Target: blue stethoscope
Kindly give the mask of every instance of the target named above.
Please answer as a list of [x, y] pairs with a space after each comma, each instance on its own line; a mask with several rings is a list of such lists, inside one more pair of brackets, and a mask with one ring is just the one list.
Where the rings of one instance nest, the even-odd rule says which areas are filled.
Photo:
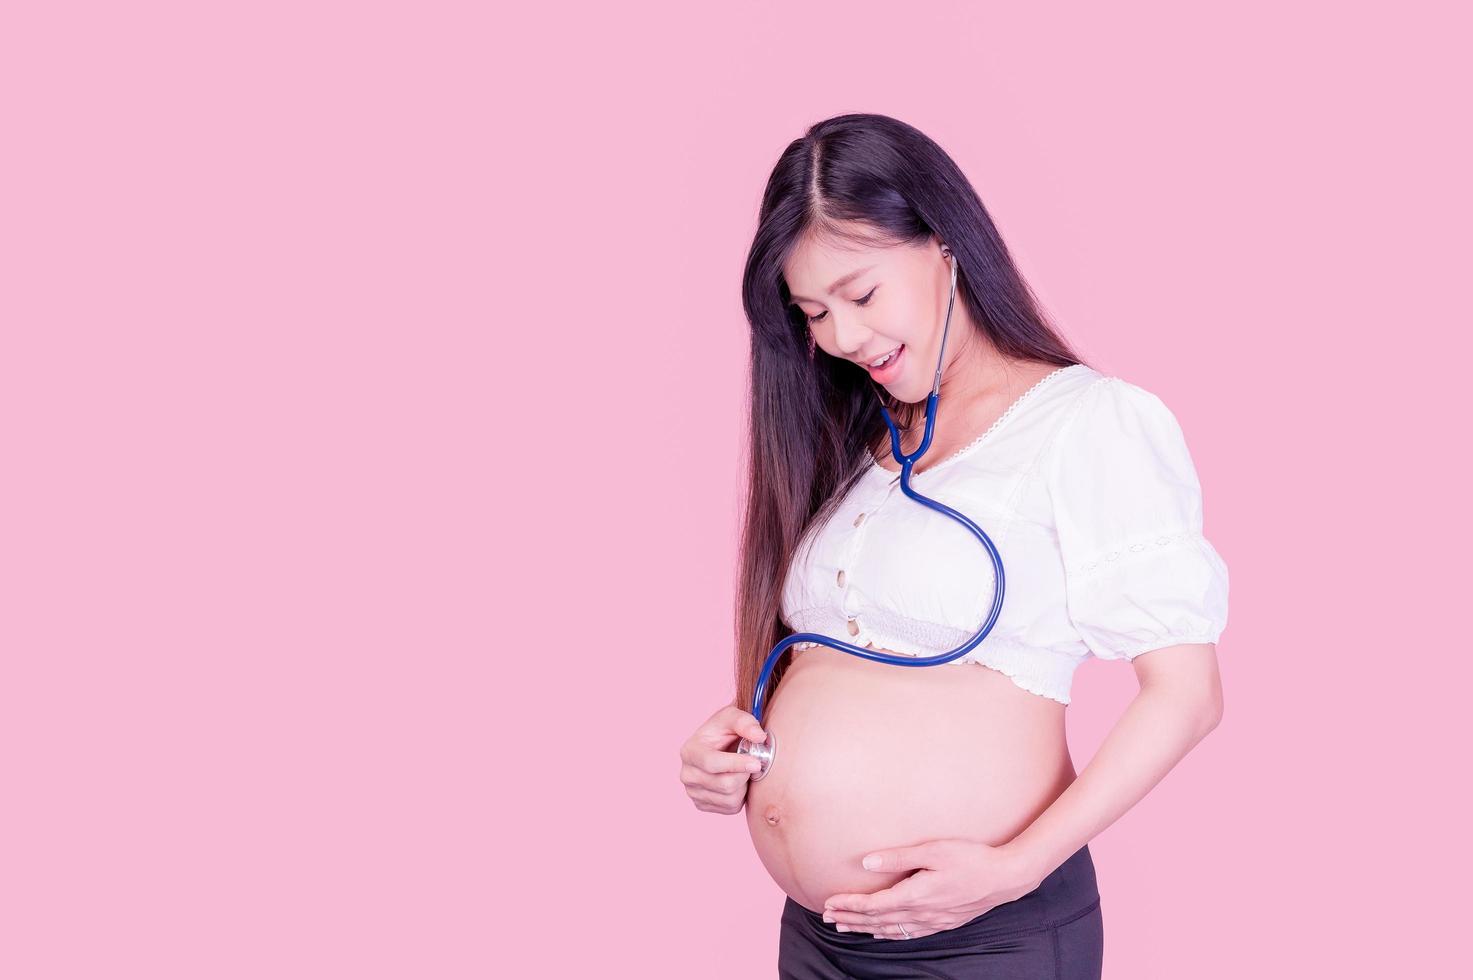
[[[795, 633], [781, 640], [770, 652], [756, 683], [751, 714], [762, 724], [767, 683], [773, 667], [783, 651], [797, 642], [817, 642], [872, 661], [910, 667], [927, 667], [954, 661], [975, 648], [991, 630], [1001, 610], [1004, 596], [1004, 572], [1001, 558], [991, 539], [976, 523], [956, 510], [914, 491], [909, 484], [912, 467], [926, 452], [932, 441], [936, 406], [938, 402], [945, 346], [956, 292], [957, 266], [955, 256], [948, 253], [951, 265], [950, 293], [933, 388], [926, 403], [924, 436], [915, 453], [907, 456], [901, 452], [900, 435], [881, 397], [881, 411], [890, 433], [894, 458], [902, 463], [900, 482], [905, 495], [957, 521], [974, 534], [990, 554], [995, 568], [996, 587], [990, 612], [978, 631], [963, 645], [945, 653], [928, 657], [904, 657], [887, 654], [815, 633]], [[762, 767], [759, 773], [750, 778], [754, 781], [764, 778], [770, 770], [776, 754], [775, 734], [768, 729], [763, 743], [755, 743], [742, 737], [736, 752], [758, 759]]]

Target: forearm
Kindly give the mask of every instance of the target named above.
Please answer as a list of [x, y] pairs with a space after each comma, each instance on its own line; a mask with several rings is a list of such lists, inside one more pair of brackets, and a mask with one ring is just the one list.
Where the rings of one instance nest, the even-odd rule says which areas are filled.
[[1100, 746], [1091, 761], [1070, 786], [1019, 835], [1004, 846], [1040, 881], [1138, 802], [1216, 725], [1219, 715], [1210, 699], [1183, 693], [1181, 687], [1144, 685]]

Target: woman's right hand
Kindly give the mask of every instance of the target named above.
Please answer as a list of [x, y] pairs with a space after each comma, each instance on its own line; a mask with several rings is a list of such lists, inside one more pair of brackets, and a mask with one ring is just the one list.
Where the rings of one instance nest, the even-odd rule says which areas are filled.
[[744, 737], [754, 742], [764, 742], [766, 735], [753, 715], [733, 705], [727, 705], [718, 710], [682, 745], [680, 778], [697, 809], [730, 815], [740, 812], [744, 803], [750, 777], [760, 771], [760, 762], [752, 757], [731, 751], [737, 739]]

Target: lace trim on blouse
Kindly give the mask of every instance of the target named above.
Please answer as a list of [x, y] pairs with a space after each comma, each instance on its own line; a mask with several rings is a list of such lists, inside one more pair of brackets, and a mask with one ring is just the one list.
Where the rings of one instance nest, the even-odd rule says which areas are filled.
[[1154, 534], [1075, 566], [1069, 571], [1075, 580], [1082, 579], [1105, 571], [1129, 554], [1165, 551], [1184, 544], [1195, 542], [1203, 538], [1203, 533], [1190, 529], [1173, 533]]
[[[912, 480], [952, 464], [977, 449], [997, 429], [1027, 402], [1034, 393], [1063, 372], [1079, 365], [1075, 364], [1057, 368], [1037, 381], [1014, 400], [985, 431], [971, 442], [940, 461], [919, 471], [912, 471], [911, 476]], [[866, 450], [873, 466], [894, 477], [899, 477], [899, 471], [893, 471], [884, 466], [874, 457], [873, 453]]]

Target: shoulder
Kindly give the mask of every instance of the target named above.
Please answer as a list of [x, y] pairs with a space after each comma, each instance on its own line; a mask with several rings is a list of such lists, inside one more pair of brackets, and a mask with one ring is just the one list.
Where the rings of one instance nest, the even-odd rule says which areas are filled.
[[1156, 393], [1134, 382], [1090, 368], [1080, 372], [1071, 392], [1061, 428], [1084, 432], [1088, 436], [1100, 437], [1160, 434], [1161, 430], [1180, 429], [1175, 414]]
[[1081, 491], [1097, 492], [1100, 479], [1107, 479], [1125, 488], [1143, 482], [1164, 480], [1184, 484], [1196, 483], [1192, 458], [1176, 415], [1160, 396], [1145, 387], [1125, 379], [1091, 370], [1081, 381], [1064, 412], [1049, 454], [1047, 468], [1052, 475], [1079, 482]]

